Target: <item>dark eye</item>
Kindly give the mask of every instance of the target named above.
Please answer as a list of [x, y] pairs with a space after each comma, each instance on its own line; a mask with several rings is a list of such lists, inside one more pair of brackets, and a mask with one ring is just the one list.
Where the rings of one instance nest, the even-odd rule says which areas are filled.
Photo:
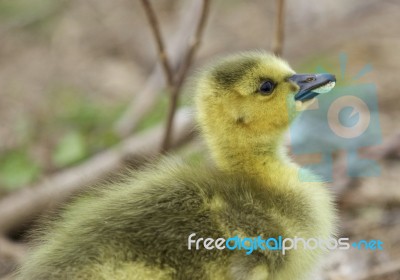
[[269, 81], [266, 81], [262, 83], [260, 87], [260, 91], [261, 95], [262, 95], [266, 96], [272, 94], [273, 90], [274, 90], [275, 84], [273, 82]]

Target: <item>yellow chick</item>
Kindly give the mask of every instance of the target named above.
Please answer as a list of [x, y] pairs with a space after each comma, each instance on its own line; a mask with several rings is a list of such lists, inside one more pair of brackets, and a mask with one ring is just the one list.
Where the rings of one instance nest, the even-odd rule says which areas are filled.
[[133, 173], [121, 183], [107, 184], [80, 197], [66, 207], [57, 219], [35, 234], [36, 240], [29, 258], [19, 271], [17, 279], [119, 279], [156, 280], [183, 279], [250, 280], [273, 279], [281, 280], [305, 279], [322, 255], [323, 249], [310, 250], [301, 245], [285, 252], [266, 246], [274, 243], [268, 238], [313, 238], [325, 240], [331, 238], [335, 231], [335, 211], [330, 192], [312, 173], [307, 174], [310, 180], [299, 180], [299, 167], [290, 161], [284, 148], [283, 135], [298, 112], [293, 108], [301, 107], [310, 102], [320, 93], [334, 85], [335, 77], [328, 74], [296, 74], [284, 60], [264, 52], [246, 52], [218, 60], [200, 73], [194, 85], [198, 124], [214, 160], [214, 165], [183, 163], [168, 157], [142, 171]]

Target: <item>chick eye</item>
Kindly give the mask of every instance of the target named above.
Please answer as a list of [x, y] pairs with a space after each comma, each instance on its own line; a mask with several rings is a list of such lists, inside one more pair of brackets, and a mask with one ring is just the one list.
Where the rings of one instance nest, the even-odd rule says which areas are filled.
[[262, 83], [260, 87], [260, 91], [261, 95], [262, 95], [266, 96], [272, 94], [273, 90], [274, 90], [275, 84], [273, 82], [269, 81], [266, 81]]

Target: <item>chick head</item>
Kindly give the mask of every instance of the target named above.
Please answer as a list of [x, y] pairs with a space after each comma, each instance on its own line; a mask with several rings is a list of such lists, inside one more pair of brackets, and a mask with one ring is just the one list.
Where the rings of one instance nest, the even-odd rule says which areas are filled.
[[196, 87], [196, 101], [198, 121], [207, 138], [213, 138], [212, 144], [223, 141], [246, 144], [250, 139], [263, 141], [275, 139], [284, 132], [297, 114], [296, 103], [307, 104], [318, 94], [318, 88], [335, 82], [334, 76], [327, 74], [306, 74], [300, 75], [295, 73], [285, 60], [264, 52], [247, 52], [222, 58], [204, 70], [198, 77]]

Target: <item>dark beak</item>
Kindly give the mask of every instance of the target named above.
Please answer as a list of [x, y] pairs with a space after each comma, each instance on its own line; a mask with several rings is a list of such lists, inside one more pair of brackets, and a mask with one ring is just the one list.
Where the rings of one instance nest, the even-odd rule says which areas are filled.
[[295, 98], [296, 101], [306, 101], [316, 97], [320, 93], [312, 91], [314, 90], [318, 91], [317, 89], [329, 84], [337, 81], [334, 75], [323, 73], [325, 74], [296, 74], [290, 77], [288, 80], [296, 84], [300, 87], [300, 90], [296, 93]]

